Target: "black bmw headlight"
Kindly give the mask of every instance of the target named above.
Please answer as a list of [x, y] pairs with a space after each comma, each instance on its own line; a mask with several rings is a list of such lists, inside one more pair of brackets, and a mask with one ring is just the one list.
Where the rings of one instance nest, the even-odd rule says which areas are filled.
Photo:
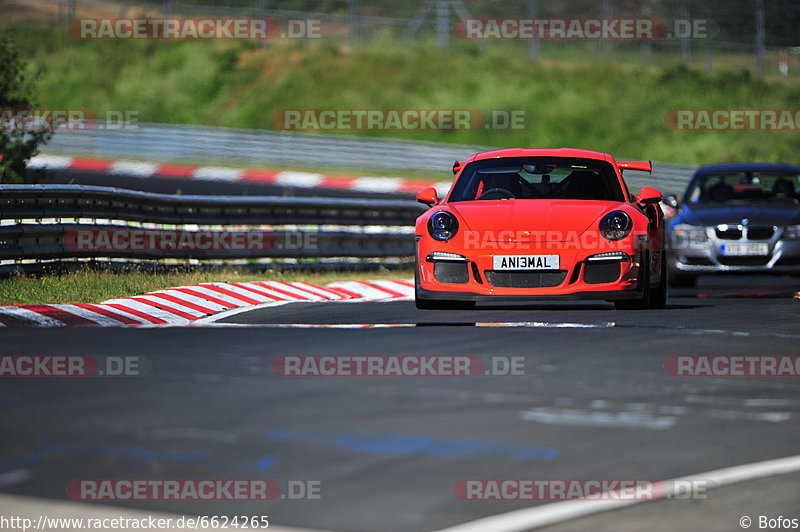
[[458, 221], [453, 215], [446, 211], [439, 211], [431, 216], [428, 223], [428, 231], [432, 238], [439, 241], [446, 241], [452, 238], [456, 233], [458, 229]]
[[630, 234], [632, 227], [632, 221], [629, 215], [623, 211], [612, 211], [603, 217], [599, 224], [599, 228], [602, 236], [608, 240], [615, 241], [621, 240]]

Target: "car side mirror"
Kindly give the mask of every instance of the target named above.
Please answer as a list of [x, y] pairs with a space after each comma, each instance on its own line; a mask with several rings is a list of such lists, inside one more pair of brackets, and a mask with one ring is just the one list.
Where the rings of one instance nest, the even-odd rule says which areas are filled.
[[429, 187], [417, 193], [416, 198], [417, 202], [424, 204], [431, 207], [438, 204], [437, 190], [433, 187]]
[[661, 192], [656, 189], [652, 187], [643, 187], [640, 192], [638, 196], [638, 202], [643, 205], [655, 204], [662, 200], [662, 196]]
[[677, 208], [679, 204], [679, 202], [676, 195], [672, 194], [666, 196], [664, 196], [663, 201], [666, 205], [672, 208]]
[[463, 165], [463, 163], [459, 161], [455, 161], [453, 165], [452, 170], [454, 175], [458, 174], [459, 171]]

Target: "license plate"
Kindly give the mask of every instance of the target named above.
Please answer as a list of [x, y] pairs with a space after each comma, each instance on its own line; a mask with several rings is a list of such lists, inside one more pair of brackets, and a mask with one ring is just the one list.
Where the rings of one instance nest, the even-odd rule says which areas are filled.
[[493, 270], [555, 270], [559, 269], [559, 255], [501, 255], [499, 256], [493, 256]]
[[765, 256], [769, 254], [769, 245], [766, 243], [730, 243], [721, 245], [721, 255], [726, 256]]

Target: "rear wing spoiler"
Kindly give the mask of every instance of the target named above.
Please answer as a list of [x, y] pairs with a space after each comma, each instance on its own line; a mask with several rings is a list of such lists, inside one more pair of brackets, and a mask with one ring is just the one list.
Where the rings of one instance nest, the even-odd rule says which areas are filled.
[[620, 171], [629, 170], [642, 171], [652, 173], [652, 161], [618, 161], [617, 165]]

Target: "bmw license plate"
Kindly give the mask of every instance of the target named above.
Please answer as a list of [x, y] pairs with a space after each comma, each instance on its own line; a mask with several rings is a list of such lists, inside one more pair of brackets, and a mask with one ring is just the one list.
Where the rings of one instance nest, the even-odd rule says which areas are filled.
[[729, 243], [721, 245], [721, 255], [726, 256], [765, 256], [769, 254], [769, 245], [766, 243]]
[[493, 258], [493, 270], [555, 270], [559, 269], [559, 255], [495, 255]]

